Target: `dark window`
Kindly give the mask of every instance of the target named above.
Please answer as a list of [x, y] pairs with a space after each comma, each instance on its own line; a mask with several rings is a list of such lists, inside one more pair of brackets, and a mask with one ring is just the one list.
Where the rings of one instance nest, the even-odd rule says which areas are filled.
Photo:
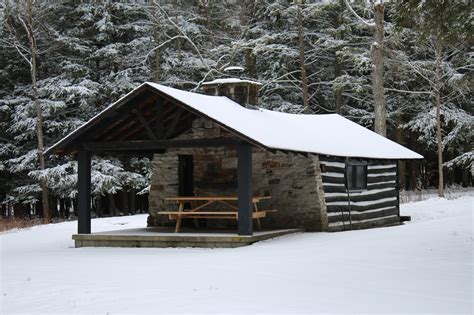
[[321, 163], [320, 166], [321, 172], [324, 173], [326, 172], [326, 165]]
[[349, 190], [363, 190], [367, 189], [367, 164], [364, 162], [347, 162], [346, 165], [345, 175], [346, 183], [346, 188]]

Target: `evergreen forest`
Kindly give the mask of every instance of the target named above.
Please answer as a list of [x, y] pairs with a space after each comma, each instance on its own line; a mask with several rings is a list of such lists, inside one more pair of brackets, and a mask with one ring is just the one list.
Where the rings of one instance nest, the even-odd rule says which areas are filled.
[[[68, 218], [75, 211], [77, 178], [77, 164], [73, 156], [43, 157], [44, 151], [112, 103], [146, 80], [190, 91], [199, 91], [201, 83], [225, 76], [223, 69], [230, 66], [245, 67], [242, 77], [261, 82], [260, 107], [284, 112], [304, 114], [340, 114], [423, 155], [425, 160], [400, 162], [400, 188], [406, 190], [437, 188], [441, 197], [445, 187], [472, 186], [474, 170], [472, 90], [473, 76], [472, 4], [468, 1], [433, 1], [263, 0], [243, 0], [63, 1], [3, 0], [0, 4], [0, 207], [3, 216], [59, 218]], [[152, 156], [101, 156], [93, 157], [92, 168], [93, 209], [97, 216], [146, 212]]]

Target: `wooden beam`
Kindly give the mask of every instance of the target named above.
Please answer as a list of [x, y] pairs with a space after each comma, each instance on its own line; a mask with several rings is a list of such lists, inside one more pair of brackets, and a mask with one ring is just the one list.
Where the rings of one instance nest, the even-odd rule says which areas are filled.
[[168, 139], [171, 134], [175, 131], [176, 127], [176, 126], [180, 120], [180, 118], [183, 112], [183, 109], [180, 108], [173, 116], [172, 120], [169, 127], [167, 128], [166, 133], [165, 133], [163, 138], [166, 139]]
[[91, 234], [91, 157], [90, 152], [84, 150], [80, 150], [77, 155], [78, 169], [78, 234]]
[[[135, 110], [140, 112], [144, 109], [148, 107], [153, 104], [152, 99], [157, 97], [154, 95], [147, 94], [138, 98], [132, 103], [125, 106], [121, 108], [122, 114], [121, 114], [124, 118], [119, 121], [106, 122], [110, 125], [106, 128], [105, 132], [101, 132], [105, 139], [114, 139], [135, 126], [135, 125], [139, 125], [141, 127], [140, 121], [137, 121], [136, 116], [134, 113]], [[96, 139], [100, 139], [100, 137], [96, 137]], [[104, 124], [106, 126], [108, 125]]]
[[114, 129], [109, 132], [110, 133], [105, 134], [103, 139], [101, 140], [104, 141], [109, 141], [114, 139], [122, 134], [131, 128], [135, 125], [141, 125], [134, 119], [130, 119], [132, 120], [126, 120], [117, 125], [115, 125]]
[[[97, 132], [92, 131], [95, 139], [98, 139], [104, 135], [108, 136], [109, 131], [113, 130], [112, 134], [114, 134], [117, 129], [122, 129], [116, 126], [122, 126], [125, 121], [129, 119], [132, 115], [131, 110], [137, 107], [144, 107], [148, 103], [150, 103], [151, 98], [156, 98], [156, 95], [148, 92], [144, 92], [144, 94], [136, 97], [133, 102], [129, 104], [125, 104], [119, 109], [114, 110], [116, 111], [106, 113], [105, 119], [94, 129], [98, 129]], [[105, 126], [106, 128], [103, 130], [99, 130]]]
[[192, 123], [195, 117], [198, 117], [193, 114], [185, 111], [182, 114], [173, 133], [170, 134], [168, 138], [171, 139], [176, 137], [180, 135], [188, 130], [192, 128]]
[[121, 108], [127, 103], [131, 101], [131, 100], [145, 91], [150, 91], [152, 95], [156, 95], [156, 91], [151, 91], [150, 87], [145, 84], [131, 92], [124, 97], [118, 101], [109, 106], [107, 109], [91, 119], [84, 127], [78, 129], [68, 136], [48, 149], [46, 153], [47, 155], [53, 154], [56, 152], [61, 152], [61, 155], [75, 150], [75, 147], [79, 141], [78, 139], [80, 138], [84, 139], [84, 134], [88, 139], [93, 132], [97, 126], [103, 126], [103, 122], [104, 118], [108, 117]]
[[151, 140], [157, 141], [158, 139], [150, 127], [148, 123], [141, 113], [141, 112], [135, 109], [132, 110], [132, 111], [138, 119], [144, 128], [147, 135]]
[[169, 103], [168, 100], [159, 100], [155, 102], [155, 106], [157, 107], [157, 112], [156, 116], [155, 116], [157, 120], [156, 129], [156, 134], [159, 139], [163, 139], [164, 137], [164, 117], [165, 115], [164, 106]]
[[[115, 130], [117, 126], [121, 124], [131, 117], [131, 115], [127, 113], [128, 114], [123, 114], [116, 112], [113, 113], [116, 115], [110, 115], [112, 116], [106, 118], [102, 121], [100, 126], [97, 126], [89, 132], [92, 134], [92, 138], [97, 139], [99, 139], [110, 131]], [[105, 126], [106, 126], [105, 129], [100, 130]]]
[[99, 142], [88, 142], [84, 143], [84, 147], [88, 150], [93, 151], [140, 151], [142, 150], [147, 151], [160, 150], [168, 148], [188, 148], [211, 147], [234, 146], [242, 143], [240, 140], [231, 138], [205, 138], [201, 139], [177, 140], [159, 140], [155, 141], [151, 140], [139, 140], [121, 141]]
[[252, 204], [252, 147], [247, 144], [242, 144], [237, 147], [238, 163], [238, 203], [238, 235], [253, 235], [253, 227]]
[[[159, 102], [157, 102], [158, 109], [151, 112], [151, 119], [148, 120], [148, 124], [151, 129], [151, 125], [157, 125], [156, 129], [154, 133], [158, 139], [162, 139], [162, 132], [160, 128], [160, 120], [162, 120], [164, 116], [166, 116], [170, 110], [166, 111], [165, 111], [161, 108], [166, 104], [159, 104]], [[141, 131], [142, 131], [141, 125], [138, 124], [132, 128], [119, 138], [118, 140], [125, 140]], [[156, 121], [158, 121], [157, 124], [152, 124]], [[152, 130], [153, 132], [153, 127]]]

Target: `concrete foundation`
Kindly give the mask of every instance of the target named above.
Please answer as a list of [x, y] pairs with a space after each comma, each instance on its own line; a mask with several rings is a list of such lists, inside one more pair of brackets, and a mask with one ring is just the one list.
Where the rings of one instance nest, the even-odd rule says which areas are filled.
[[155, 227], [151, 228], [144, 228], [120, 230], [107, 232], [102, 232], [90, 234], [76, 234], [72, 236], [76, 248], [83, 247], [118, 247], [153, 248], [184, 247], [215, 248], [231, 248], [249, 245], [259, 241], [265, 240], [285, 235], [303, 232], [305, 230], [299, 229], [289, 229], [265, 231], [254, 232], [253, 236], [240, 236], [234, 231], [201, 231], [189, 229], [176, 234], [172, 232], [172, 229], [163, 227]]

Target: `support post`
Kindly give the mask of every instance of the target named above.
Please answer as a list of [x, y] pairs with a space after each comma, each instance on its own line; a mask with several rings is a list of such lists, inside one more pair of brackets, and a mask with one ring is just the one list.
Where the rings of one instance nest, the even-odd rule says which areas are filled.
[[237, 173], [238, 179], [238, 235], [253, 235], [253, 227], [252, 204], [252, 147], [247, 144], [242, 144], [237, 147], [238, 163]]
[[84, 150], [80, 150], [77, 155], [78, 169], [78, 198], [77, 196], [78, 204], [78, 234], [91, 234], [91, 155], [89, 151]]

